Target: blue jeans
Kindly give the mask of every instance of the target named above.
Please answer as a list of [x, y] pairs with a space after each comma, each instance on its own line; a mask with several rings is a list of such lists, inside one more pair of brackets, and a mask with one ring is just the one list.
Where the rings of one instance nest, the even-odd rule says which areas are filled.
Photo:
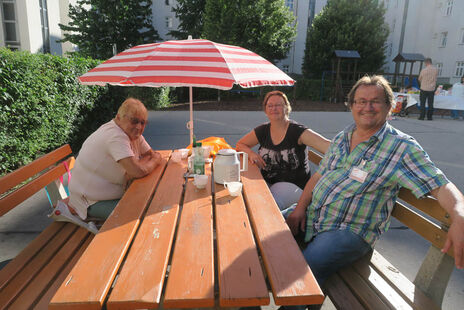
[[281, 211], [286, 209], [292, 205], [297, 203], [302, 193], [302, 189], [296, 185], [292, 183], [288, 182], [278, 182], [268, 186], [278, 206]]
[[[371, 250], [371, 246], [358, 235], [348, 230], [334, 230], [319, 233], [312, 239], [303, 251], [303, 254], [315, 277], [319, 285], [323, 285], [327, 278], [343, 267], [354, 262], [366, 254]], [[282, 309], [291, 310], [304, 310], [307, 306], [286, 306]]]
[[88, 217], [97, 218], [102, 220], [106, 220], [112, 212], [120, 200], [121, 199], [116, 199], [114, 200], [105, 200], [99, 201], [92, 205], [87, 209], [87, 213]]

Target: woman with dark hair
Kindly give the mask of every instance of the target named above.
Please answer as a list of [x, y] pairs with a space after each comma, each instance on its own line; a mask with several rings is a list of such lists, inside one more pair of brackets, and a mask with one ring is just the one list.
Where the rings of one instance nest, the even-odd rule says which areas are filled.
[[[298, 201], [304, 187], [310, 176], [310, 169], [307, 157], [306, 146], [311, 147], [324, 154], [329, 146], [330, 141], [319, 134], [288, 118], [291, 111], [290, 102], [285, 94], [279, 91], [268, 92], [263, 101], [263, 110], [270, 121], [257, 127], [248, 133], [237, 142], [236, 149], [247, 153], [250, 162], [256, 165], [260, 168], [264, 178], [268, 184], [276, 202], [282, 211]], [[254, 152], [252, 148], [259, 144], [258, 152]]]

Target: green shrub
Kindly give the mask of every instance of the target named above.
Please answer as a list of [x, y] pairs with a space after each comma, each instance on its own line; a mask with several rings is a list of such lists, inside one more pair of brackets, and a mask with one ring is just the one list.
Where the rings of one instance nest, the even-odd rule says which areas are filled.
[[147, 108], [156, 108], [169, 105], [169, 88], [152, 88], [87, 86], [79, 84], [77, 77], [99, 64], [100, 61], [78, 57], [67, 58], [48, 54], [32, 54], [28, 52], [15, 52], [2, 48], [0, 52], [0, 174], [6, 173], [30, 162], [41, 155], [50, 151], [66, 143], [70, 144], [75, 153], [79, 150], [84, 140], [103, 123], [114, 117], [118, 107], [129, 95], [140, 99], [147, 104]]

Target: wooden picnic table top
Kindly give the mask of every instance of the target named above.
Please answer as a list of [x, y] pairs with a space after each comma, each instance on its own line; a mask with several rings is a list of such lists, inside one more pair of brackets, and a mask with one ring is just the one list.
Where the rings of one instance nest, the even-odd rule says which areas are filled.
[[243, 193], [236, 197], [230, 196], [224, 186], [211, 182], [211, 167], [206, 168], [210, 181], [206, 189], [196, 189], [192, 178], [183, 177], [188, 168], [186, 159], [177, 164], [170, 161], [171, 151], [161, 151], [163, 163], [148, 176], [134, 181], [51, 300], [48, 309], [100, 309], [106, 304], [106, 309], [171, 308], [231, 307], [268, 305], [270, 301], [269, 287], [276, 305], [321, 304], [324, 299], [323, 295], [257, 167], [251, 164], [248, 171], [242, 173]]

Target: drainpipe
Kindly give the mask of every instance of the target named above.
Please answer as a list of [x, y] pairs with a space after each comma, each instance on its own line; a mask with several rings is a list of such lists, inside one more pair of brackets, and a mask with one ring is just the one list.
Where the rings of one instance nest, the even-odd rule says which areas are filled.
[[[402, 25], [400, 38], [398, 50], [398, 54], [402, 53], [403, 49], [404, 38], [406, 25], [407, 18], [408, 12], [409, 0], [405, 0], [405, 3], [403, 12]], [[396, 83], [396, 79], [399, 69], [400, 63], [398, 62], [396, 62], [395, 67], [395, 85]]]

